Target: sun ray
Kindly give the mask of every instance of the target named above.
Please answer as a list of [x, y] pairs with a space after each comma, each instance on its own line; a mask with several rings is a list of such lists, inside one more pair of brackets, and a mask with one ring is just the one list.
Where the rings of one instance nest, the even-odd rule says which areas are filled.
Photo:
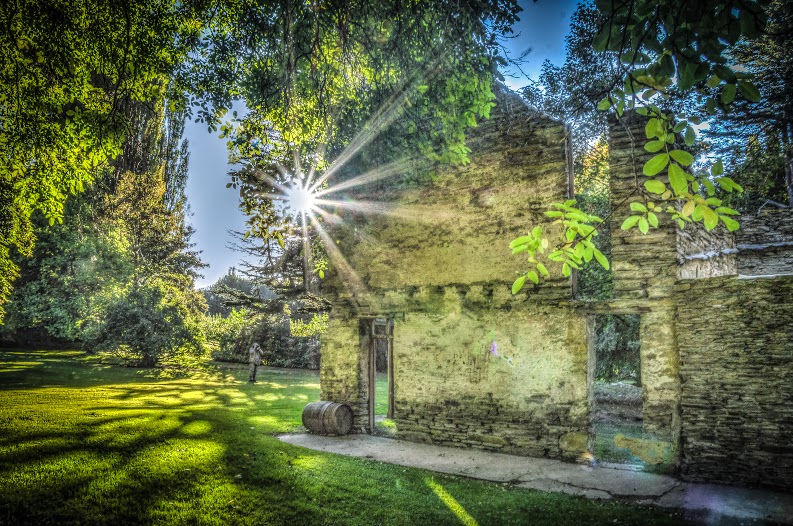
[[374, 169], [362, 175], [333, 185], [324, 190], [316, 191], [315, 195], [319, 197], [340, 191], [375, 182], [396, 175], [404, 173], [409, 166], [410, 160], [404, 160], [396, 161]]
[[320, 186], [384, 130], [400, 115], [411, 93], [415, 92], [418, 86], [431, 80], [440, 70], [439, 65], [441, 59], [440, 55], [430, 63], [426, 71], [419, 73], [417, 72], [409, 76], [409, 80], [404, 83], [401, 88], [396, 90], [389, 98], [362, 127], [360, 131], [349, 143], [320, 178], [311, 186], [312, 192]]
[[329, 224], [333, 225], [337, 225], [343, 222], [342, 218], [336, 214], [326, 211], [318, 206], [314, 206], [311, 211], [316, 214], [322, 216]]
[[368, 214], [381, 215], [387, 215], [399, 217], [401, 214], [393, 210], [393, 205], [387, 203], [372, 201], [338, 200], [316, 199], [315, 203], [320, 206], [325, 206], [341, 208]]
[[300, 155], [297, 149], [296, 148], [293, 152], [294, 164], [295, 170], [295, 174], [298, 178], [302, 178], [302, 169], [300, 159]]
[[347, 284], [352, 290], [354, 297], [358, 297], [364, 294], [368, 290], [358, 274], [352, 267], [338, 248], [333, 240], [324, 228], [321, 223], [311, 216], [310, 220], [320, 238], [331, 261], [341, 274], [343, 283]]
[[[313, 210], [316, 214], [320, 215], [328, 224], [335, 226], [339, 225], [343, 223], [343, 218], [335, 214], [326, 211], [316, 206]], [[360, 237], [364, 241], [371, 244], [379, 246], [382, 243], [373, 236], [363, 231], [356, 231], [356, 235]]]
[[286, 195], [289, 191], [289, 187], [278, 182], [272, 177], [267, 174], [262, 170], [257, 168], [253, 168], [253, 174], [257, 179], [266, 183], [270, 185], [277, 190]]
[[273, 200], [285, 200], [286, 196], [282, 194], [268, 193], [267, 193], [260, 191], [256, 191], [258, 192], [252, 192], [256, 195], [263, 198]]

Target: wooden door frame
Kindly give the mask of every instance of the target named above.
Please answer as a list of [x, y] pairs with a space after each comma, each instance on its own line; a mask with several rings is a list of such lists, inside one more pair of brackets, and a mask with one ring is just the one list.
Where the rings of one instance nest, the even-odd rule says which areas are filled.
[[[373, 317], [368, 319], [369, 324], [368, 377], [368, 418], [370, 433], [374, 432], [375, 418], [376, 365], [377, 341], [385, 339], [387, 342], [388, 403], [387, 418], [392, 419], [394, 414], [394, 385], [393, 342], [394, 319], [390, 317]], [[383, 328], [382, 332], [377, 330]]]

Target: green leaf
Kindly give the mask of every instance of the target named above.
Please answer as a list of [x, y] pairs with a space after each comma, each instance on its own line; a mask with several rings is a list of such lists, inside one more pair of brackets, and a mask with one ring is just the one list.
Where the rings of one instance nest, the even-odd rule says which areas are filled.
[[655, 137], [661, 137], [666, 133], [662, 125], [660, 119], [656, 118], [650, 118], [645, 126], [645, 131], [647, 139]]
[[541, 263], [537, 263], [536, 267], [540, 274], [544, 276], [549, 276], [549, 273], [546, 267]]
[[647, 218], [649, 223], [652, 227], [656, 228], [659, 226], [659, 222], [656, 214], [652, 212], [648, 212]]
[[676, 161], [685, 167], [689, 166], [694, 162], [694, 157], [688, 152], [684, 150], [670, 150], [670, 156]]
[[589, 262], [592, 258], [594, 253], [595, 247], [590, 241], [586, 246], [583, 256], [585, 262]]
[[645, 150], [651, 153], [657, 152], [664, 148], [666, 143], [664, 141], [655, 140], [647, 142], [644, 146]]
[[706, 206], [700, 206], [704, 222], [704, 226], [708, 232], [717, 226], [719, 218], [718, 214], [712, 209]]
[[702, 184], [705, 188], [709, 196], [713, 196], [715, 193], [715, 187], [714, 185], [709, 179], [705, 178], [706, 179], [702, 179]]
[[649, 225], [647, 219], [641, 216], [638, 223], [639, 227], [639, 231], [640, 230], [642, 234], [647, 234], [649, 230]]
[[694, 209], [691, 214], [691, 218], [695, 221], [699, 221], [703, 219], [703, 213], [702, 211], [703, 205], [696, 205]]
[[740, 215], [740, 212], [728, 207], [719, 207], [715, 209], [717, 213], [729, 215]]
[[612, 105], [612, 101], [610, 97], [608, 97], [599, 102], [597, 108], [601, 111], [605, 111], [609, 109]]
[[713, 75], [707, 80], [706, 85], [709, 88], [713, 88], [717, 86], [721, 83], [721, 79], [717, 75]]
[[721, 94], [720, 99], [723, 104], [727, 105], [732, 103], [735, 97], [736, 93], [736, 84], [726, 84]]
[[523, 245], [519, 245], [512, 249], [512, 255], [518, 254], [528, 250], [528, 246], [529, 245], [525, 244]]
[[688, 191], [688, 185], [685, 173], [677, 164], [671, 164], [668, 171], [669, 177], [669, 181], [676, 195], [682, 195]]
[[696, 135], [694, 130], [693, 127], [689, 126], [686, 129], [684, 139], [685, 144], [690, 147], [691, 146], [695, 143]]
[[696, 205], [694, 201], [689, 200], [685, 204], [682, 209], [681, 212], [684, 216], [690, 216], [693, 212]]
[[654, 179], [650, 180], [644, 181], [644, 185], [648, 192], [656, 194], [663, 194], [666, 189], [665, 184], [661, 181]]
[[601, 52], [605, 51], [611, 34], [611, 27], [607, 24], [594, 36], [592, 46], [596, 52]]
[[721, 159], [718, 159], [714, 164], [711, 170], [712, 175], [715, 176], [723, 175], [724, 171], [723, 163]]
[[515, 248], [521, 245], [522, 245], [526, 244], [534, 239], [530, 236], [522, 236], [512, 240], [509, 245], [509, 247], [514, 249]]
[[564, 213], [560, 211], [549, 211], [545, 212], [545, 215], [551, 218], [556, 218], [563, 217]]
[[635, 226], [637, 222], [641, 219], [641, 216], [636, 215], [632, 215], [632, 216], [627, 217], [622, 224], [621, 227], [622, 230], [628, 230], [634, 226]]
[[720, 177], [716, 179], [716, 180], [722, 188], [729, 192], [736, 191], [739, 193], [743, 193], [743, 187], [730, 178], [728, 177]]
[[739, 80], [738, 83], [738, 87], [742, 95], [748, 100], [752, 102], [759, 102], [761, 99], [761, 95], [757, 87], [749, 81], [745, 80]]
[[571, 269], [570, 265], [566, 262], [565, 262], [562, 267], [562, 273], [564, 277], [569, 277], [571, 273]]
[[734, 232], [740, 228], [740, 224], [736, 221], [729, 217], [724, 215], [719, 217], [729, 231]]
[[647, 212], [647, 209], [645, 205], [641, 203], [637, 202], [631, 202], [630, 204], [630, 208], [632, 211], [641, 212]]
[[606, 258], [604, 254], [597, 249], [594, 249], [594, 256], [595, 258], [598, 262], [605, 270], [609, 270], [610, 266], [608, 259]]
[[681, 90], [686, 91], [692, 87], [694, 83], [694, 73], [696, 70], [697, 64], [683, 60], [681, 60], [678, 65], [678, 86]]
[[687, 126], [687, 121], [680, 121], [674, 126], [673, 131], [675, 133], [681, 133]]
[[662, 153], [655, 156], [646, 162], [643, 167], [643, 171], [644, 175], [649, 176], [653, 176], [657, 174], [663, 170], [669, 163], [669, 155], [665, 153]]
[[522, 275], [515, 280], [512, 286], [512, 293], [513, 295], [520, 291], [523, 287], [525, 283], [527, 277], [526, 275]]
[[534, 271], [529, 271], [527, 274], [528, 280], [537, 285], [539, 282], [539, 278], [536, 272]]
[[531, 235], [532, 233], [533, 238], [536, 239], [540, 238], [542, 235], [542, 227], [540, 226], [535, 226], [532, 230]]
[[714, 66], [714, 70], [717, 75], [722, 79], [729, 83], [734, 83], [738, 80], [735, 74], [729, 67], [719, 64]]
[[325, 275], [324, 270], [319, 269], [318, 274], [320, 279], [324, 279], [325, 277]]

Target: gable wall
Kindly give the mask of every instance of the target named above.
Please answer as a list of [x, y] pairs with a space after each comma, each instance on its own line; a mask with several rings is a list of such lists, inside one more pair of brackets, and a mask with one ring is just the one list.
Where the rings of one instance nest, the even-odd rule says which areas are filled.
[[[366, 399], [368, 357], [364, 351], [356, 352], [357, 339], [350, 322], [357, 316], [394, 315], [395, 416], [399, 436], [420, 441], [476, 447], [551, 457], [576, 456], [586, 449], [588, 425], [586, 317], [570, 308], [571, 282], [557, 273], [541, 287], [528, 286], [514, 297], [509, 290], [517, 274], [526, 269], [525, 257], [512, 256], [508, 243], [530, 225], [551, 226], [544, 214], [548, 203], [568, 198], [568, 137], [564, 125], [533, 112], [514, 96], [501, 94], [492, 116], [473, 132], [468, 144], [473, 151], [470, 166], [440, 169], [433, 184], [397, 191], [364, 190], [367, 201], [377, 196], [392, 210], [390, 215], [357, 218], [355, 229], [336, 228], [333, 235], [360, 283], [355, 293], [345, 287], [342, 272], [329, 278], [326, 286], [336, 298], [322, 358], [322, 399], [346, 401], [354, 407], [357, 430], [369, 431]], [[354, 374], [343, 372], [351, 359], [357, 362]]]

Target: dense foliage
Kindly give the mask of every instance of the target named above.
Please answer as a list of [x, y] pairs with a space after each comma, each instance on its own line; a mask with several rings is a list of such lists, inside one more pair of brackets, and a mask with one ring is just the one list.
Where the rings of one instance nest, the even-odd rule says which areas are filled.
[[132, 101], [150, 101], [163, 96], [174, 67], [185, 55], [190, 41], [198, 29], [190, 4], [165, 0], [129, 0], [118, 3], [81, 0], [66, 2], [55, 0], [13, 0], [0, 4], [0, 144], [4, 153], [0, 157], [0, 292], [0, 314], [19, 269], [12, 259], [13, 250], [31, 256], [35, 238], [30, 216], [39, 211], [50, 224], [62, 221], [65, 197], [81, 192], [96, 179], [101, 167], [120, 153], [129, 122], [124, 108]]
[[714, 150], [725, 157], [730, 162], [725, 164], [731, 177], [742, 184], [745, 190], [744, 195], [732, 197], [731, 203], [743, 211], [753, 211], [765, 204], [793, 206], [793, 69], [789, 66], [793, 53], [793, 4], [782, 0], [774, 0], [767, 10], [769, 20], [767, 28], [755, 41], [739, 42], [733, 54], [737, 64], [751, 73], [761, 96], [760, 101], [752, 102], [738, 98], [729, 112], [705, 134], [711, 139]]
[[[243, 96], [250, 111], [244, 118], [235, 118], [221, 125], [221, 134], [230, 138], [231, 159], [243, 166], [232, 173], [229, 185], [240, 191], [243, 211], [249, 216], [248, 233], [267, 242], [270, 260], [305, 258], [301, 266], [323, 274], [321, 253], [316, 257], [315, 243], [300, 244], [302, 237], [316, 238], [316, 229], [272, 198], [293, 186], [319, 185], [328, 178], [335, 182], [376, 169], [419, 179], [432, 172], [426, 169], [433, 163], [467, 163], [469, 150], [465, 144], [465, 131], [489, 115], [495, 97], [492, 91], [493, 75], [505, 60], [500, 38], [510, 33], [519, 8], [514, 0], [448, 2], [355, 1], [321, 3], [279, 2], [272, 5], [221, 10], [220, 20], [202, 42], [200, 57], [195, 66], [200, 78], [210, 79], [200, 85], [212, 94], [212, 108], [201, 110], [200, 117], [214, 127], [235, 92]], [[311, 290], [311, 279], [306, 271], [304, 290]]]
[[159, 358], [183, 352], [200, 353], [204, 347], [202, 330], [199, 324], [205, 306], [203, 296], [194, 290], [194, 280], [202, 264], [190, 242], [192, 230], [186, 223], [184, 187], [186, 182], [187, 144], [182, 139], [184, 114], [166, 111], [164, 100], [152, 100], [150, 105], [128, 104], [126, 120], [134, 126], [123, 144], [122, 154], [95, 176], [95, 182], [85, 193], [69, 198], [62, 224], [50, 225], [43, 219], [34, 231], [40, 238], [32, 258], [22, 260], [22, 276], [9, 305], [9, 315], [3, 331], [4, 339], [27, 345], [43, 342], [68, 342], [84, 345], [88, 348], [119, 353], [136, 363], [153, 365]]
[[89, 349], [114, 353], [125, 357], [142, 366], [153, 366], [162, 358], [184, 353], [199, 355], [203, 353], [203, 336], [197, 315], [200, 311], [199, 299], [204, 299], [192, 290], [176, 286], [170, 279], [151, 279], [141, 284], [135, 283], [119, 297], [113, 299], [104, 310], [98, 325], [84, 336]]
[[321, 298], [304, 290], [302, 264], [299, 254], [299, 241], [292, 243], [281, 257], [274, 260], [269, 257], [268, 244], [257, 238], [240, 236], [240, 243], [235, 247], [247, 255], [239, 270], [233, 269], [204, 291], [210, 305], [216, 304], [217, 315], [210, 314], [207, 319], [209, 334], [213, 334], [212, 356], [218, 360], [248, 362], [248, 349], [253, 342], [258, 342], [264, 350], [263, 362], [268, 365], [305, 368], [319, 368], [319, 336], [326, 329], [328, 304]]
[[640, 332], [640, 315], [609, 315], [607, 316], [596, 316], [594, 331], [596, 335], [595, 348], [596, 363], [595, 378], [600, 381], [610, 382], [629, 380], [641, 385]]
[[[760, 38], [767, 30], [769, 0], [721, 2], [717, 1], [689, 2], [682, 0], [661, 3], [649, 0], [596, 1], [599, 25], [592, 39], [592, 49], [612, 57], [608, 62], [616, 65], [616, 72], [598, 104], [598, 110], [613, 110], [619, 118], [629, 109], [647, 117], [645, 150], [656, 154], [643, 165], [642, 174], [649, 178], [632, 193], [631, 213], [621, 225], [624, 230], [636, 228], [645, 234], [664, 220], [676, 221], [681, 229], [688, 223], [700, 223], [709, 231], [721, 224], [730, 231], [738, 229], [740, 224], [732, 217], [739, 212], [725, 205], [724, 195], [742, 191], [741, 185], [725, 175], [722, 160], [715, 162], [709, 173], [692, 171], [694, 157], [689, 151], [696, 141], [695, 125], [702, 123], [701, 115], [728, 114], [737, 98], [755, 104], [762, 98], [750, 72], [740, 67], [730, 55], [740, 43]], [[577, 208], [575, 200], [554, 204], [548, 215], [564, 226], [562, 238], [553, 245], [538, 226], [510, 243], [514, 253], [527, 253], [530, 269], [513, 283], [513, 293], [520, 291], [527, 280], [537, 283], [541, 277], [548, 274], [544, 259], [560, 265], [564, 276], [595, 258], [605, 269], [610, 264], [593, 242], [603, 218]]]

